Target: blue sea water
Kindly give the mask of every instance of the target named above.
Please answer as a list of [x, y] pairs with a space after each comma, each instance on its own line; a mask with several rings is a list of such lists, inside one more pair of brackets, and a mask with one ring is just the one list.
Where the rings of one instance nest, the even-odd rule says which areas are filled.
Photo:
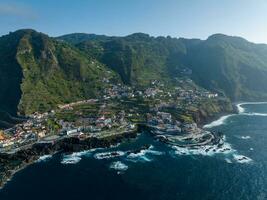
[[[209, 126], [210, 129], [221, 131], [225, 134], [225, 140], [233, 150], [225, 154], [217, 153], [207, 155], [200, 153], [181, 155], [173, 148], [154, 140], [147, 134], [143, 133], [136, 139], [128, 141], [110, 149], [99, 149], [67, 155], [58, 154], [51, 157], [45, 157], [34, 164], [19, 172], [13, 178], [0, 192], [0, 200], [16, 200], [20, 199], [35, 200], [48, 200], [61, 199], [68, 200], [79, 199], [106, 200], [145, 199], [162, 200], [197, 199], [226, 200], [267, 199], [267, 115], [267, 104], [259, 104], [249, 105], [242, 105], [243, 110], [240, 114], [221, 119], [213, 126]], [[151, 145], [149, 149], [140, 153], [127, 155], [126, 151], [138, 148], [145, 144]], [[102, 153], [119, 150], [120, 156], [111, 159], [107, 156], [103, 159], [99, 159]], [[242, 156], [246, 156], [246, 161], [239, 160]]]

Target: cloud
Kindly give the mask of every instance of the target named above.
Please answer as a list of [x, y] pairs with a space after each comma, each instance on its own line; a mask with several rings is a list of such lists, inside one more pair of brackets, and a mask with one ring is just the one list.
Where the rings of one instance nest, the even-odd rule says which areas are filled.
[[0, 16], [13, 16], [20, 17], [29, 18], [33, 19], [37, 17], [36, 13], [31, 9], [31, 8], [19, 5], [11, 4], [0, 4]]

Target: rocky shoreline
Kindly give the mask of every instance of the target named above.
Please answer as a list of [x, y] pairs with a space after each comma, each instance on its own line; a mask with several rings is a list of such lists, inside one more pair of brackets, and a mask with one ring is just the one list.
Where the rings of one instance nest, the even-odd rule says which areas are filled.
[[99, 139], [100, 138], [88, 138], [84, 140], [79, 139], [74, 137], [72, 138], [66, 138], [57, 142], [54, 144], [44, 144], [36, 143], [31, 147], [27, 149], [21, 150], [13, 154], [0, 154], [0, 188], [3, 188], [6, 183], [12, 178], [15, 173], [33, 163], [38, 160], [41, 156], [54, 154], [58, 152], [63, 153], [69, 153], [76, 152], [93, 149], [94, 148], [107, 148], [113, 145], [120, 143], [124, 140], [134, 138], [137, 136], [137, 131], [132, 131], [116, 135], [114, 135]]
[[[80, 139], [76, 137], [65, 138], [62, 140], [60, 140], [53, 144], [49, 143], [50, 144], [42, 143], [37, 143], [33, 145], [27, 149], [21, 150], [13, 154], [0, 153], [0, 188], [3, 188], [7, 181], [11, 179], [15, 173], [33, 163], [38, 160], [42, 156], [47, 155], [51, 155], [57, 153], [70, 153], [88, 150], [95, 148], [107, 148], [113, 145], [120, 143], [124, 140], [136, 137], [138, 131], [147, 130], [151, 132], [149, 126], [143, 124], [139, 124], [138, 130], [130, 131], [102, 138], [98, 138], [92, 137], [93, 138]], [[198, 126], [201, 127], [205, 124], [215, 119], [215, 116], [201, 116], [201, 120], [198, 120]], [[219, 143], [222, 134], [211, 133], [214, 137], [210, 144]], [[160, 142], [161, 141], [168, 144], [170, 142], [164, 138], [160, 138]], [[217, 117], [223, 115], [221, 114], [216, 116]]]

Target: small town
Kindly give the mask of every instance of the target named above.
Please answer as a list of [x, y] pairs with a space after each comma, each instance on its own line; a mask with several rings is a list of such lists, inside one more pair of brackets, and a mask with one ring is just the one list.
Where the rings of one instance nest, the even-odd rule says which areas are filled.
[[103, 0], [0, 0], [0, 200], [167, 200], [267, 200], [267, 25], [267, 0]]
[[[25, 149], [36, 143], [48, 143], [52, 144], [62, 139], [69, 137], [76, 137], [82, 140], [91, 137], [99, 138], [131, 131], [137, 131], [138, 124], [144, 124], [153, 129], [153, 133], [160, 137], [164, 137], [172, 135], [172, 142], [174, 135], [179, 135], [174, 139], [178, 140], [180, 136], [184, 139], [191, 137], [198, 137], [205, 138], [206, 131], [202, 130], [189, 115], [185, 115], [189, 108], [197, 107], [202, 100], [211, 99], [211, 100], [219, 98], [217, 93], [211, 93], [207, 91], [199, 90], [190, 86], [192, 83], [190, 79], [180, 80], [180, 85], [185, 85], [189, 88], [182, 87], [178, 87], [167, 89], [166, 85], [156, 80], [151, 81], [151, 86], [141, 90], [120, 84], [111, 84], [108, 79], [103, 79], [103, 82], [107, 82], [110, 86], [104, 92], [102, 97], [98, 99], [91, 99], [78, 101], [60, 105], [55, 109], [44, 113], [36, 113], [29, 115], [27, 120], [24, 123], [18, 124], [13, 127], [0, 132], [0, 152], [12, 154], [22, 149]], [[177, 113], [181, 113], [177, 116], [173, 116]]]

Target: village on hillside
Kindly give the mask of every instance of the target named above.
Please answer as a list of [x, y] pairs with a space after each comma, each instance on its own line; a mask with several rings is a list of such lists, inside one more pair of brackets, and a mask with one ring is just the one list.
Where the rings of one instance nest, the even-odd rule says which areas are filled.
[[131, 131], [137, 131], [138, 124], [145, 124], [149, 127], [153, 128], [153, 133], [161, 136], [168, 135], [182, 135], [186, 134], [191, 135], [202, 135], [205, 131], [198, 127], [192, 116], [192, 112], [196, 112], [202, 102], [209, 102], [218, 101], [221, 97], [216, 93], [212, 93], [205, 90], [195, 87], [190, 79], [179, 80], [179, 86], [175, 87], [170, 87], [159, 81], [155, 80], [151, 81], [150, 87], [140, 89], [120, 84], [115, 84], [109, 83], [109, 80], [104, 78], [103, 82], [108, 83], [109, 87], [105, 89], [102, 96], [97, 99], [91, 99], [78, 101], [60, 105], [56, 108], [48, 112], [31, 114], [25, 122], [0, 132], [0, 153], [14, 153], [24, 148], [27, 148], [36, 143], [54, 143], [59, 140], [69, 137], [77, 137], [82, 140], [91, 137], [99, 138]]

